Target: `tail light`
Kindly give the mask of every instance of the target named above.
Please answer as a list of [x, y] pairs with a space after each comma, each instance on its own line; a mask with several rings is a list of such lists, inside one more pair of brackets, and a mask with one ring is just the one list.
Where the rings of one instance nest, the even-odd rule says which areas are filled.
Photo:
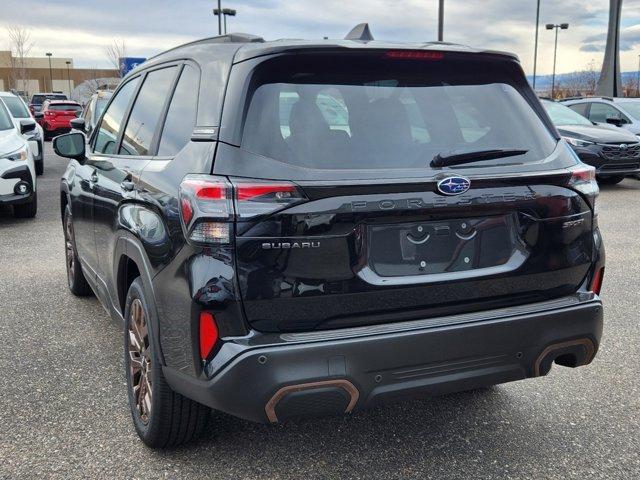
[[599, 296], [602, 286], [605, 268], [602, 267], [595, 272], [591, 281], [590, 285], [589, 290]]
[[195, 243], [202, 244], [229, 244], [233, 221], [246, 221], [274, 213], [306, 200], [304, 193], [292, 182], [234, 179], [233, 183], [224, 177], [208, 175], [187, 175], [181, 184], [179, 198], [181, 218], [186, 238]]
[[568, 181], [568, 186], [573, 189], [581, 193], [586, 199], [594, 210], [594, 214], [597, 214], [596, 209], [596, 199], [599, 193], [599, 188], [596, 179], [595, 167], [590, 166], [582, 163], [568, 169], [570, 170], [571, 176]]
[[213, 314], [209, 312], [201, 312], [199, 320], [199, 341], [200, 357], [203, 361], [206, 360], [214, 349], [219, 337], [217, 325]]

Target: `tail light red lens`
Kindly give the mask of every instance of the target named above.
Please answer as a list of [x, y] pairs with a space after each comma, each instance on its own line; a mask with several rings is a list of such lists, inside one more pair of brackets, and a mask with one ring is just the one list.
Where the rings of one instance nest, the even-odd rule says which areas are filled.
[[234, 182], [235, 199], [234, 204], [236, 216], [239, 221], [248, 220], [257, 217], [271, 214], [307, 200], [301, 189], [291, 182], [251, 181], [239, 180]]
[[307, 200], [301, 189], [293, 183], [280, 181], [267, 181], [234, 179], [233, 183], [223, 177], [208, 175], [187, 175], [180, 186], [179, 203], [181, 218], [186, 238], [193, 242], [205, 244], [224, 244], [230, 242], [231, 226], [234, 220], [245, 221], [276, 212]]
[[568, 181], [568, 185], [573, 189], [583, 194], [595, 212], [596, 199], [599, 193], [599, 188], [596, 179], [595, 168], [591, 166], [581, 163], [569, 169], [571, 176]]
[[603, 267], [595, 272], [592, 279], [589, 290], [596, 294], [596, 295], [600, 295], [600, 293], [602, 286], [604, 276], [604, 272], [605, 268]]
[[432, 51], [410, 50], [390, 50], [385, 52], [384, 56], [391, 59], [412, 60], [442, 60], [445, 56], [443, 52], [439, 51]]
[[209, 312], [201, 312], [199, 320], [199, 337], [200, 357], [203, 361], [208, 359], [216, 344], [219, 338], [217, 325], [213, 314]]

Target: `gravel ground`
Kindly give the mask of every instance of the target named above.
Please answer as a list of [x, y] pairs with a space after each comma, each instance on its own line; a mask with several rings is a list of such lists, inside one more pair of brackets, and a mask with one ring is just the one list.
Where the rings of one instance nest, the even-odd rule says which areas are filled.
[[197, 444], [166, 452], [153, 452], [139, 442], [130, 424], [122, 362], [122, 326], [112, 321], [94, 298], [78, 299], [68, 293], [64, 268], [63, 239], [59, 214], [58, 183], [66, 162], [49, 152], [44, 176], [39, 178], [39, 211], [36, 220], [14, 220], [7, 208], [0, 211], [0, 478], [383, 478], [494, 478], [507, 479], [578, 478], [640, 479], [640, 346], [640, 320], [637, 284], [640, 279], [640, 181], [632, 180], [604, 189], [599, 200], [608, 261], [603, 294], [606, 304], [605, 336], [598, 355], [590, 367], [575, 369], [555, 367], [547, 377], [512, 383], [477, 392], [459, 394], [374, 409], [345, 418], [310, 420], [274, 426], [257, 425], [219, 414], [211, 421], [208, 435]]

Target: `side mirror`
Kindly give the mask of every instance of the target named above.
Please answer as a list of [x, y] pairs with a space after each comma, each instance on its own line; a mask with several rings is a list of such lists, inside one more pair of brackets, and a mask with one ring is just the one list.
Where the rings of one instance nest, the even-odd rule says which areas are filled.
[[623, 119], [618, 117], [607, 117], [606, 119], [606, 123], [615, 125], [616, 126], [620, 127], [626, 123], [627, 122]]
[[84, 132], [86, 128], [86, 123], [84, 118], [74, 118], [70, 120], [70, 125], [72, 129], [76, 129]]
[[28, 119], [21, 119], [20, 122], [20, 130], [21, 134], [24, 134], [32, 131], [35, 130], [36, 126], [36, 122], [34, 120]]
[[40, 112], [35, 112], [34, 115], [34, 117], [36, 120], [40, 120], [44, 118], [44, 113]]
[[80, 132], [73, 132], [71, 133], [65, 134], [58, 136], [53, 139], [53, 148], [55, 153], [60, 156], [67, 158], [75, 159], [80, 162], [84, 161], [86, 157], [85, 144], [85, 135]]

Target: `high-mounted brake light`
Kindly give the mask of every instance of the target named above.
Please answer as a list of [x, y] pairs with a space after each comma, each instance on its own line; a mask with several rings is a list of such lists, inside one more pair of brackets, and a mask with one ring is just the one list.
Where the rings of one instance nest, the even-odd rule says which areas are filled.
[[389, 50], [383, 55], [387, 58], [393, 59], [416, 60], [442, 60], [445, 56], [443, 52], [437, 51], [406, 50]]
[[199, 320], [199, 338], [200, 358], [204, 361], [209, 357], [217, 342], [219, 337], [218, 329], [213, 314], [209, 312], [201, 312]]

